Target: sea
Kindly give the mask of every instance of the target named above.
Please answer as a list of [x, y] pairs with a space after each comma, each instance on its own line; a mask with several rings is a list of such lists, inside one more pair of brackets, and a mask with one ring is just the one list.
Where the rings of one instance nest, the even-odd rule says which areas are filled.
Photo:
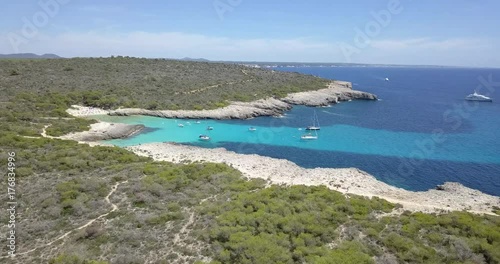
[[[377, 94], [379, 101], [349, 101], [325, 107], [313, 107], [297, 106], [280, 117], [260, 117], [248, 120], [194, 120], [168, 119], [141, 116], [121, 117], [99, 116], [99, 120], [145, 125], [148, 129], [132, 138], [106, 141], [120, 147], [155, 142], [175, 142], [207, 148], [224, 148], [239, 153], [260, 155], [289, 160], [305, 168], [339, 168], [354, 167], [366, 171], [385, 183], [413, 191], [425, 191], [445, 182], [458, 182], [466, 186], [493, 195], [500, 196], [500, 69], [478, 68], [370, 66], [337, 66], [333, 67], [279, 67], [272, 70], [296, 72], [332, 79], [350, 81], [355, 89]], [[299, 138], [306, 132], [304, 128], [316, 122], [315, 115], [321, 128], [317, 133], [318, 139], [306, 141]], [[467, 102], [464, 98], [475, 91], [493, 97], [493, 102]], [[207, 142], [197, 140], [200, 133], [211, 136], [211, 141]], [[250, 131], [249, 127], [254, 127], [256, 131]], [[209, 125], [214, 130], [206, 130]]]

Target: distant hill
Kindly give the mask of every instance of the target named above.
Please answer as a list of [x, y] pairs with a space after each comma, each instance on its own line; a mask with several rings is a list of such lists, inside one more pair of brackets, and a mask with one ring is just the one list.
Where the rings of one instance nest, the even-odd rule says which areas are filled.
[[193, 58], [185, 57], [180, 60], [185, 61], [189, 61], [204, 62], [210, 62], [210, 60], [202, 58]]
[[32, 53], [16, 53], [14, 54], [0, 54], [0, 58], [11, 58], [30, 59], [50, 59], [63, 58], [55, 54], [47, 54], [39, 55]]

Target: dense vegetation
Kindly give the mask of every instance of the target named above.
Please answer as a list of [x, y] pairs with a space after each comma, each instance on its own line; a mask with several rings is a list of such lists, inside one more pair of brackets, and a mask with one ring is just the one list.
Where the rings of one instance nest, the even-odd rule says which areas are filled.
[[238, 193], [231, 196], [230, 202], [222, 202], [203, 209], [203, 214], [213, 217], [214, 225], [203, 238], [212, 244], [216, 255], [215, 259], [222, 263], [405, 263], [498, 263], [500, 259], [500, 218], [490, 216], [478, 216], [463, 212], [450, 213], [438, 216], [420, 213], [408, 213], [395, 217], [382, 216], [391, 211], [395, 206], [381, 199], [368, 199], [356, 196], [348, 198], [325, 187], [308, 187], [302, 186], [284, 187], [274, 186], [254, 192]]
[[[401, 215], [391, 214], [396, 206], [378, 198], [369, 199], [357, 196], [348, 197], [325, 187], [288, 186], [267, 186], [263, 180], [245, 180], [240, 172], [224, 164], [156, 162], [116, 147], [91, 147], [70, 141], [41, 138], [39, 134], [44, 126], [51, 125], [47, 130], [54, 135], [85, 129], [92, 121], [69, 117], [64, 110], [79, 99], [78, 93], [93, 93], [79, 86], [72, 90], [46, 90], [29, 78], [24, 82], [32, 87], [13, 89], [7, 85], [10, 76], [2, 79], [4, 91], [10, 91], [0, 104], [0, 167], [7, 168], [7, 152], [16, 151], [18, 215], [17, 231], [18, 254], [36, 248], [34, 252], [11, 259], [0, 259], [1, 263], [103, 264], [108, 263], [195, 263], [457, 263], [500, 263], [500, 217], [474, 215], [463, 211], [439, 215], [406, 212]], [[76, 59], [88, 64], [85, 69], [73, 65], [73, 60], [61, 60], [58, 64], [71, 62], [65, 72], [81, 71], [81, 76], [92, 76], [92, 72], [85, 73], [95, 60], [97, 70], [104, 59]], [[45, 244], [97, 217], [108, 214], [84, 228], [72, 232], [69, 236], [50, 245]], [[27, 61], [20, 64], [29, 66], [8, 67], [23, 76], [38, 61]], [[7, 213], [0, 215], [0, 234], [7, 234]], [[119, 208], [110, 214], [112, 206], [105, 200], [114, 186], [118, 187], [108, 199]], [[138, 59], [115, 58], [109, 60], [142, 62]], [[1, 180], [0, 187], [6, 191], [7, 181]], [[67, 78], [66, 83], [78, 85], [76, 81]], [[39, 76], [41, 84], [51, 79]], [[2, 196], [0, 203], [6, 204], [7, 196]], [[8, 61], [1, 63], [12, 65], [20, 62]], [[57, 62], [45, 61], [49, 65]]]
[[204, 109], [215, 108], [227, 105], [229, 101], [249, 101], [271, 96], [281, 97], [291, 92], [315, 90], [325, 87], [329, 80], [312, 76], [292, 73], [269, 71], [232, 64], [181, 61], [160, 59], [144, 59], [123, 57], [113, 58], [89, 58], [26, 60], [14, 60], [0, 59], [0, 94], [12, 97], [19, 91], [36, 91], [38, 95], [50, 92], [60, 92], [72, 103], [105, 108], [134, 107], [153, 109]]

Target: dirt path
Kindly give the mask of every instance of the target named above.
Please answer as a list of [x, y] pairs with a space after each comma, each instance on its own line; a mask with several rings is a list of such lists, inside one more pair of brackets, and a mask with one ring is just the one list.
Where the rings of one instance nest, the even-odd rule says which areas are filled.
[[40, 139], [41, 137], [28, 136], [24, 136], [18, 135], [25, 138], [34, 139]]
[[[181, 241], [181, 235], [185, 233], [188, 227], [194, 223], [195, 214], [194, 210], [190, 215], [188, 220], [183, 226], [180, 231], [176, 234], [173, 241], [174, 245]], [[212, 195], [200, 201], [200, 205], [208, 200], [215, 198], [218, 195]]]
[[52, 120], [60, 120], [58, 119], [65, 120], [72, 120], [76, 119], [74, 117], [70, 118], [56, 117], [40, 117], [41, 119]]
[[194, 223], [194, 220], [195, 212], [191, 212], [190, 216], [188, 220], [181, 229], [175, 236], [173, 242], [174, 245], [178, 244], [178, 243], [181, 239], [181, 237], [180, 236], [185, 233], [187, 228]]
[[[46, 134], [46, 129], [52, 125], [46, 125], [42, 130], [41, 134], [39, 134], [43, 137], [52, 139], [56, 139], [57, 137], [50, 136]], [[40, 137], [28, 136], [23, 136], [21, 137], [32, 139], [40, 139]]]
[[[43, 247], [49, 246], [65, 238], [75, 231], [80, 230], [87, 227], [92, 224], [96, 221], [104, 217], [117, 210], [118, 208], [116, 204], [111, 203], [110, 199], [109, 198], [117, 189], [119, 185], [123, 183], [127, 183], [129, 181], [125, 181], [123, 182], [119, 182], [112, 186], [111, 190], [105, 198], [106, 202], [111, 205], [112, 209], [108, 212], [88, 221], [88, 222], [83, 225], [73, 229], [58, 237], [50, 242], [21, 253], [17, 253], [16, 256], [25, 255]], [[2, 256], [4, 257], [0, 257], [0, 259], [4, 258], [8, 258], [8, 256]]]
[[[231, 85], [239, 83], [243, 83], [252, 81], [255, 79], [246, 79], [246, 80], [230, 82], [223, 83], [209, 86], [193, 90], [184, 92], [176, 92], [175, 95], [182, 94], [191, 94], [203, 92], [208, 90], [211, 89], [219, 87], [223, 85]], [[249, 74], [244, 70], [242, 70], [242, 72], [245, 76], [249, 76]]]
[[46, 138], [55, 139], [56, 139], [56, 137], [50, 136], [46, 134], [46, 129], [52, 125], [50, 124], [45, 126], [44, 126], [43, 130], [42, 128], [41, 136]]

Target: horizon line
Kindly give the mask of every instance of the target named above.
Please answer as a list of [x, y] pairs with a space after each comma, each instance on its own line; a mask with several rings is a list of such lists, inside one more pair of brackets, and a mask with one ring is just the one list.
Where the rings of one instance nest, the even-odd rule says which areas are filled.
[[[238, 63], [261, 64], [283, 64], [287, 63], [294, 64], [316, 64], [343, 65], [347, 66], [354, 65], [380, 66], [401, 67], [423, 67], [446, 68], [463, 68], [486, 69], [500, 69], [500, 66], [476, 66], [454, 65], [419, 64], [405, 64], [383, 63], [374, 63], [352, 62], [316, 62], [294, 61], [269, 61], [247, 60], [212, 60], [201, 57], [197, 58], [187, 57], [179, 58], [157, 57], [140, 57], [125, 55], [110, 55], [106, 57], [102, 56], [80, 56], [64, 57], [60, 56], [55, 53], [45, 53], [38, 55], [37, 53], [27, 52], [20, 53], [5, 53], [7, 54], [0, 53], [0, 56], [10, 56], [32, 54], [41, 58], [16, 58], [0, 57], [0, 59], [62, 59], [85, 58], [102, 58], [125, 57], [143, 59], [164, 59], [169, 60], [192, 61], [203, 62], [226, 63]], [[54, 55], [58, 58], [44, 58], [43, 55]]]

